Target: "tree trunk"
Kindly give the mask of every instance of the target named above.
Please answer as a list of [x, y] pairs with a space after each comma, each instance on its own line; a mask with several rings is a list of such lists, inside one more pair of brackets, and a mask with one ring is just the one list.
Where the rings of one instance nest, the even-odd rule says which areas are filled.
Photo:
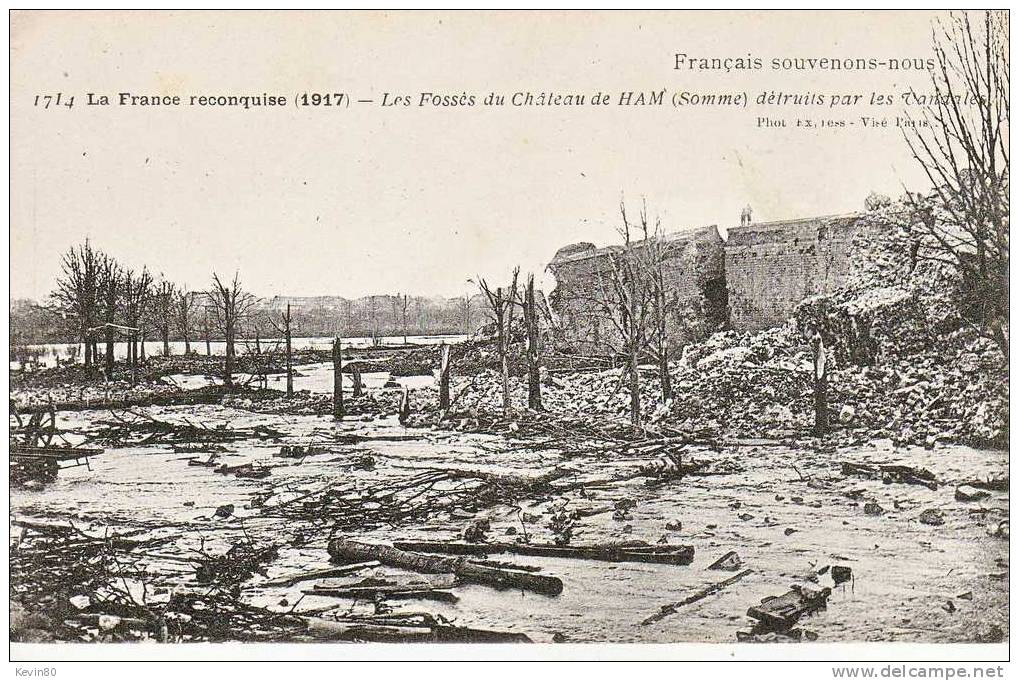
[[232, 376], [234, 364], [234, 331], [232, 322], [228, 321], [225, 327], [225, 334], [226, 338], [224, 382], [229, 387], [233, 385]]
[[341, 339], [337, 336], [334, 340], [332, 351], [332, 356], [334, 376], [333, 393], [333, 415], [335, 419], [342, 419], [344, 416], [344, 408], [342, 388], [342, 358]]
[[163, 346], [163, 355], [166, 357], [170, 356], [171, 352], [169, 338], [170, 335], [168, 326], [164, 326], [161, 330]]
[[204, 330], [205, 334], [205, 343], [207, 352], [207, 356], [211, 356], [211, 342], [210, 331], [207, 325]]
[[114, 347], [115, 341], [113, 328], [108, 326], [106, 330], [106, 336], [105, 341], [106, 345], [105, 350], [105, 360], [107, 380], [113, 380], [115, 359], [114, 356]]
[[353, 386], [353, 397], [356, 398], [362, 397], [364, 393], [363, 387], [363, 383], [359, 365], [356, 362], [351, 365], [351, 370]]
[[131, 348], [130, 352], [132, 356], [132, 368], [131, 370], [132, 384], [136, 384], [138, 379], [137, 354], [137, 332], [132, 332], [131, 337], [130, 348]]
[[82, 340], [84, 347], [84, 364], [86, 368], [90, 368], [92, 365], [92, 346], [91, 341], [88, 336], [87, 331], [84, 331], [82, 335]]
[[671, 378], [669, 372], [669, 359], [668, 346], [666, 342], [661, 342], [659, 354], [659, 371], [663, 401], [669, 401], [672, 397], [672, 393]]
[[441, 352], [440, 372], [439, 381], [439, 404], [440, 418], [444, 418], [450, 407], [450, 357], [451, 349], [449, 345], [443, 344]]
[[402, 425], [406, 425], [409, 420], [411, 413], [411, 408], [409, 396], [409, 389], [404, 387], [399, 409], [399, 423]]
[[630, 351], [628, 359], [630, 381], [631, 403], [631, 423], [634, 433], [641, 431], [641, 412], [640, 391], [638, 369], [638, 355], [635, 342]]
[[827, 432], [828, 421], [827, 392], [828, 384], [826, 355], [823, 340], [818, 336], [815, 348], [814, 367], [814, 390], [815, 416], [814, 435], [819, 438], [823, 438]]
[[551, 595], [562, 593], [562, 581], [555, 577], [514, 570], [509, 570], [481, 565], [463, 558], [442, 557], [400, 550], [390, 546], [363, 543], [340, 538], [331, 540], [328, 545], [328, 552], [333, 559], [339, 562], [362, 562], [375, 559], [385, 565], [427, 574], [453, 573], [464, 582], [504, 588], [526, 589]]
[[511, 411], [511, 406], [509, 382], [509, 367], [508, 344], [505, 332], [501, 332], [499, 342], [501, 365], [501, 379], [503, 399], [503, 413], [507, 414]]
[[531, 410], [542, 411], [540, 376], [538, 352], [539, 335], [535, 305], [534, 281], [533, 274], [528, 277], [524, 311], [527, 334], [528, 395], [528, 405]]
[[290, 304], [287, 304], [287, 310], [285, 334], [286, 370], [286, 393], [288, 397], [292, 397], [293, 393], [293, 382], [292, 351], [291, 322]]
[[141, 336], [140, 343], [140, 362], [144, 363], [146, 356], [146, 350], [145, 346], [146, 340], [146, 336], [144, 331]]

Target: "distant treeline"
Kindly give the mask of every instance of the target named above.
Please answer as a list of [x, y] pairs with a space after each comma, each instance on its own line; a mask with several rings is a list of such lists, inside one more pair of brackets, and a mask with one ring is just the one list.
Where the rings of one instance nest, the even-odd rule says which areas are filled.
[[[473, 333], [486, 321], [478, 296], [456, 298], [379, 295], [352, 299], [330, 296], [304, 297], [277, 297], [257, 300], [244, 321], [241, 333], [246, 336], [274, 337], [279, 335], [271, 321], [289, 302], [293, 317], [293, 337], [324, 337], [338, 333], [346, 337], [443, 335]], [[72, 319], [63, 312], [44, 302], [27, 299], [10, 300], [10, 345], [15, 346], [49, 343], [70, 343], [81, 342]], [[183, 341], [183, 333], [171, 327], [170, 340]], [[213, 330], [213, 341], [222, 341], [221, 335]]]

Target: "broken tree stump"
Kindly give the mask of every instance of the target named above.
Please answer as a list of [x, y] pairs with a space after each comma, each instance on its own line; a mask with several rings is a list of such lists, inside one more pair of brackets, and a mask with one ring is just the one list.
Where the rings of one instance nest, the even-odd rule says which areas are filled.
[[404, 387], [399, 408], [399, 423], [402, 425], [406, 425], [410, 418], [411, 412], [411, 408], [409, 394], [409, 388]]
[[332, 539], [328, 545], [328, 551], [333, 560], [340, 562], [362, 562], [376, 560], [386, 565], [428, 574], [452, 573], [462, 581], [501, 588], [520, 588], [548, 595], [559, 595], [563, 588], [561, 580], [554, 577], [485, 566], [462, 558], [447, 558], [406, 551], [391, 546], [365, 543], [342, 539]]
[[351, 370], [353, 386], [353, 397], [356, 398], [362, 397], [364, 393], [363, 388], [363, 382], [359, 364], [356, 362], [351, 365]]
[[450, 407], [450, 381], [451, 377], [450, 366], [450, 346], [442, 343], [441, 356], [439, 382], [439, 405], [440, 417], [445, 417]]
[[332, 351], [332, 356], [334, 376], [333, 389], [333, 415], [335, 419], [342, 419], [344, 415], [344, 409], [342, 389], [342, 357], [341, 340], [338, 336], [334, 339]]
[[524, 308], [525, 325], [527, 333], [526, 353], [528, 384], [528, 408], [535, 411], [542, 411], [541, 389], [539, 363], [539, 336], [537, 312], [535, 300], [534, 275], [530, 273], [528, 277], [525, 295]]

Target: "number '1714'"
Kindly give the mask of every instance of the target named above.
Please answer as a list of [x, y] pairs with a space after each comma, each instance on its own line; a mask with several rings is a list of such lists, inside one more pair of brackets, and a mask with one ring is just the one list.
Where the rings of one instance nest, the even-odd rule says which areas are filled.
[[69, 108], [73, 107], [74, 99], [74, 95], [66, 96], [59, 92], [54, 95], [50, 94], [44, 95], [37, 94], [34, 99], [34, 106], [48, 109], [52, 107], [65, 106]]

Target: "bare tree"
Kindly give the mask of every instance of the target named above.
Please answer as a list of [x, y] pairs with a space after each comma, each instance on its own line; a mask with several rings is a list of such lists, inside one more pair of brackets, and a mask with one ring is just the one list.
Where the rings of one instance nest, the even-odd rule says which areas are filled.
[[465, 294], [461, 300], [460, 305], [460, 314], [464, 332], [468, 337], [473, 333], [472, 325], [472, 296], [469, 294]]
[[242, 288], [237, 272], [232, 281], [225, 283], [214, 272], [212, 289], [209, 293], [212, 318], [225, 339], [226, 346], [225, 355], [224, 381], [227, 386], [233, 386], [233, 371], [235, 360], [235, 343], [239, 326], [249, 313], [255, 302], [254, 296]]
[[[129, 268], [124, 272], [123, 279], [122, 294], [125, 319], [127, 326], [137, 329], [143, 329], [151, 297], [153, 278], [144, 266], [139, 273]], [[132, 333], [128, 346], [128, 364], [133, 367], [137, 367], [139, 363], [139, 343], [142, 343], [141, 350], [141, 359], [144, 360], [144, 331]]]
[[175, 323], [184, 343], [184, 351], [185, 355], [190, 355], [190, 341], [192, 336], [193, 324], [197, 306], [197, 295], [193, 292], [188, 291], [186, 287], [178, 291], [175, 300], [174, 311]]
[[[643, 285], [647, 287], [650, 306], [650, 330], [648, 348], [658, 367], [663, 402], [672, 398], [671, 378], [669, 372], [669, 355], [670, 343], [668, 319], [675, 312], [677, 303], [675, 295], [670, 296], [665, 277], [665, 263], [670, 255], [670, 243], [662, 234], [660, 218], [656, 216], [653, 226], [649, 221], [646, 198], [642, 202], [637, 229], [642, 237], [642, 241], [637, 248], [630, 248], [630, 257], [634, 260]], [[625, 205], [621, 202], [621, 213], [626, 235], [635, 229], [628, 222]]]
[[378, 346], [381, 342], [380, 332], [379, 307], [378, 297], [373, 295], [367, 298], [366, 302], [369, 321], [371, 325], [371, 338], [373, 346]]
[[410, 297], [406, 294], [397, 294], [390, 299], [393, 322], [393, 331], [396, 336], [398, 331], [403, 337], [403, 344], [407, 345], [408, 313], [411, 301]]
[[525, 325], [527, 333], [527, 345], [526, 352], [528, 376], [528, 407], [533, 410], [542, 411], [539, 359], [539, 326], [537, 308], [535, 298], [534, 275], [529, 273], [527, 280], [523, 305]]
[[292, 343], [292, 323], [291, 304], [287, 303], [285, 311], [280, 313], [277, 320], [270, 315], [269, 322], [273, 327], [285, 340], [286, 385], [286, 393], [289, 398], [293, 395]]
[[170, 332], [175, 318], [177, 295], [176, 286], [164, 278], [155, 287], [151, 309], [153, 324], [160, 334], [163, 346], [163, 356], [171, 355], [170, 342]]
[[114, 372], [115, 356], [114, 358], [115, 327], [121, 292], [121, 288], [124, 283], [123, 270], [112, 257], [104, 256], [101, 280], [103, 318], [105, 325], [105, 366], [107, 379], [112, 380]]
[[92, 367], [94, 359], [94, 343], [88, 331], [97, 323], [100, 303], [100, 279], [104, 256], [86, 239], [85, 243], [77, 247], [73, 247], [61, 256], [61, 274], [50, 297], [58, 313], [72, 320], [76, 334], [84, 346], [84, 362], [86, 367]]
[[512, 325], [515, 307], [519, 301], [518, 283], [519, 267], [513, 269], [511, 284], [508, 288], [498, 287], [494, 291], [485, 279], [479, 277], [477, 283], [487, 303], [487, 311], [496, 329], [497, 350], [500, 360], [503, 403], [503, 413], [509, 413], [512, 409], [510, 396], [509, 381], [509, 351], [512, 338]]
[[[604, 339], [606, 343], [625, 358], [630, 395], [630, 415], [631, 425], [635, 433], [641, 430], [642, 424], [639, 365], [640, 356], [647, 348], [649, 320], [652, 316], [653, 287], [649, 285], [646, 267], [638, 251], [640, 245], [634, 241], [633, 229], [626, 215], [625, 203], [620, 201], [622, 225], [618, 231], [623, 241], [622, 245], [607, 255], [608, 268], [594, 274], [595, 280], [594, 295], [590, 298], [600, 319], [608, 319], [615, 332], [612, 338]], [[615, 339], [619, 343], [613, 347]]]
[[923, 244], [919, 256], [952, 265], [975, 289], [975, 297], [983, 306], [981, 324], [1008, 358], [1009, 316], [1009, 31], [1007, 10], [987, 10], [975, 26], [968, 12], [955, 13], [936, 27], [933, 42], [936, 65], [931, 74], [932, 95], [924, 99], [923, 115], [903, 130], [913, 156], [935, 188], [928, 196], [909, 195], [920, 218], [918, 226]]

